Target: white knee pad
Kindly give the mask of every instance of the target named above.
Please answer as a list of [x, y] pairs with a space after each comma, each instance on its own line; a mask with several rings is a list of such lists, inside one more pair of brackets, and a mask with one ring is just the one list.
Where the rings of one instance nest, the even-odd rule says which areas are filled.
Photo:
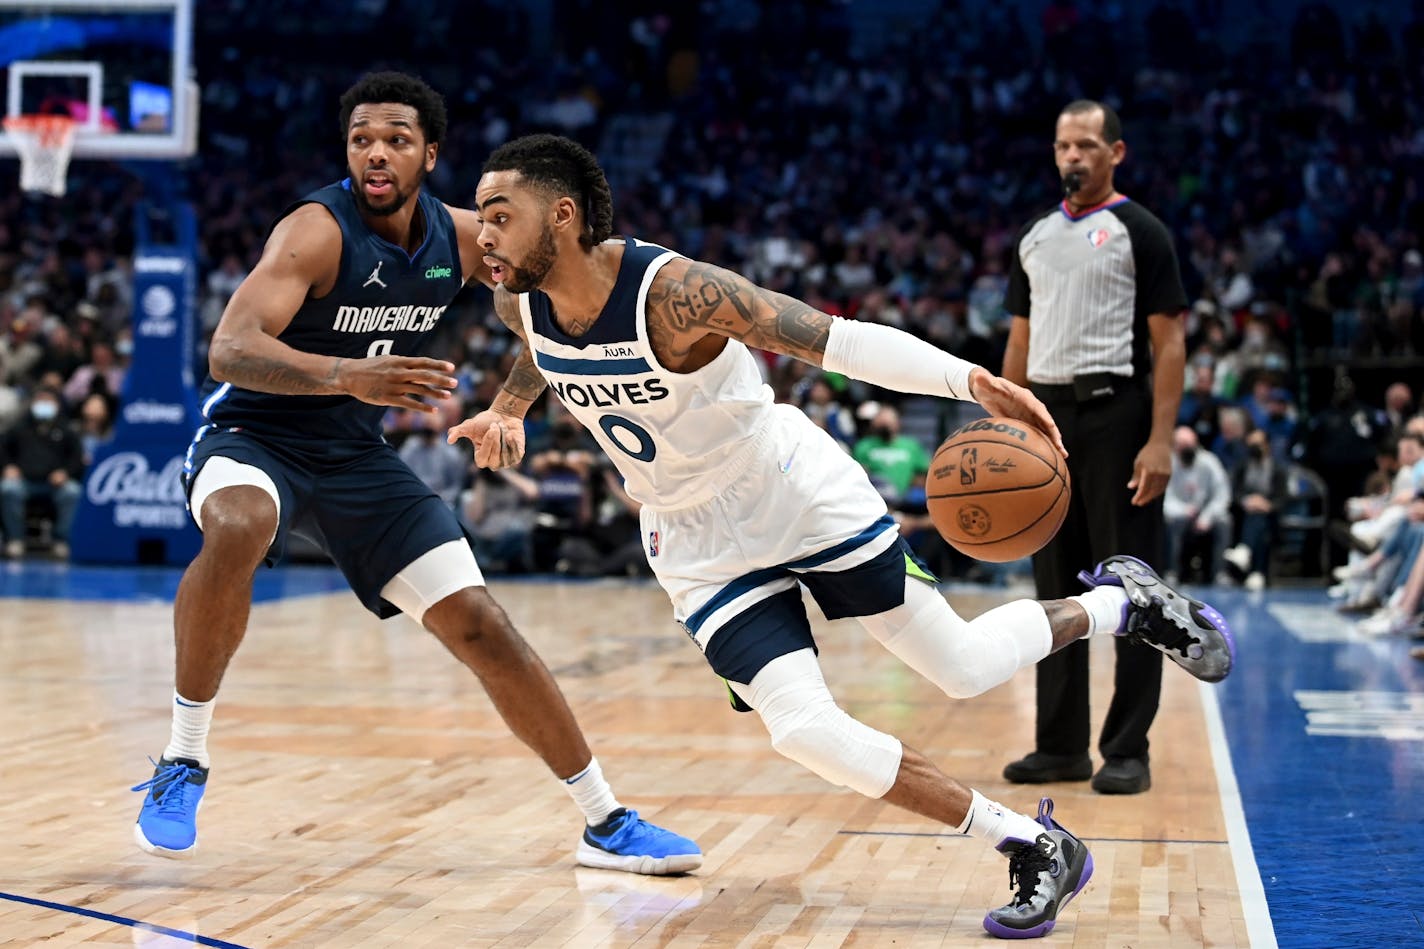
[[733, 684], [733, 688], [757, 711], [768, 729], [774, 749], [832, 783], [878, 799], [890, 790], [897, 778], [902, 752], [899, 740], [855, 720], [836, 704], [825, 684], [813, 650], [805, 649], [775, 659], [757, 674], [750, 685]]
[[923, 582], [907, 577], [905, 603], [889, 611], [860, 619], [863, 626], [890, 651], [953, 698], [966, 698], [978, 695], [1008, 680], [1016, 671], [1045, 657], [1052, 648], [1051, 628], [1044, 609], [1037, 601], [1019, 600], [994, 608], [967, 622], [957, 615], [938, 591]]

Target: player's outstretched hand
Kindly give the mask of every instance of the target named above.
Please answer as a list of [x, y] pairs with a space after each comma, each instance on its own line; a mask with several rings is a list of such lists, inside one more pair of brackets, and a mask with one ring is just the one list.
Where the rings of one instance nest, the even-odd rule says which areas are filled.
[[1045, 406], [1031, 391], [1002, 377], [994, 375], [977, 366], [971, 373], [969, 383], [971, 395], [990, 415], [1014, 418], [1031, 424], [1045, 434], [1062, 456], [1066, 458], [1068, 454], [1057, 426]]
[[447, 442], [453, 444], [461, 438], [469, 438], [475, 447], [475, 462], [478, 466], [494, 470], [518, 465], [525, 454], [525, 436], [523, 420], [487, 409], [449, 429], [447, 433]]
[[398, 407], [426, 413], [438, 411], [432, 401], [449, 399], [458, 383], [452, 374], [455, 368], [450, 362], [430, 358], [386, 355], [355, 359], [343, 359], [339, 365], [339, 379], [343, 390], [359, 400], [372, 404]]

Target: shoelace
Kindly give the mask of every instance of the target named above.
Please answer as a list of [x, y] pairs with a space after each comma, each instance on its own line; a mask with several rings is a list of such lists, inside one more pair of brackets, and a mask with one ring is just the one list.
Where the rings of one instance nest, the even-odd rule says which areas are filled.
[[1045, 871], [1051, 872], [1052, 858], [1048, 857], [1036, 846], [1029, 845], [1021, 848], [1009, 858], [1010, 888], [1018, 887], [1014, 900], [1014, 905], [1020, 906], [1030, 905], [1037, 894], [1041, 873]]
[[157, 773], [148, 780], [131, 788], [134, 792], [152, 789], [152, 796], [155, 804], [160, 812], [165, 813], [181, 812], [184, 806], [184, 790], [188, 784], [187, 778], [189, 774], [196, 773], [196, 769], [184, 764], [173, 764]]
[[[1125, 633], [1129, 640], [1138, 643], [1157, 644], [1167, 649], [1176, 651], [1188, 659], [1200, 658], [1201, 639], [1190, 634], [1184, 629], [1164, 616], [1162, 603], [1154, 599], [1151, 606], [1130, 612]], [[1145, 628], [1150, 628], [1153, 633], [1151, 640], [1141, 631]], [[1169, 638], [1160, 634], [1164, 629], [1176, 634]], [[1198, 645], [1198, 655], [1192, 655], [1191, 648]]]

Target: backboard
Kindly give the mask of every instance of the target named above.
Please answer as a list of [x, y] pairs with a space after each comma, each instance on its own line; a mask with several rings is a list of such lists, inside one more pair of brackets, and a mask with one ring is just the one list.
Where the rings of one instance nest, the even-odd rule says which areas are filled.
[[[0, 0], [0, 77], [5, 93], [4, 115], [56, 112], [70, 115], [76, 122], [74, 158], [173, 159], [194, 155], [197, 144], [198, 89], [191, 79], [192, 0]], [[0, 133], [0, 158], [16, 155], [14, 142]]]

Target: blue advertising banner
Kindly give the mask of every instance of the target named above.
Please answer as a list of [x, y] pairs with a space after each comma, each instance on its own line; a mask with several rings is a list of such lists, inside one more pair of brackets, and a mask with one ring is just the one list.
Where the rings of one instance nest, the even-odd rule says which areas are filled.
[[200, 421], [192, 364], [194, 355], [196, 263], [181, 247], [139, 246], [134, 261], [133, 355], [124, 383], [114, 438], [97, 452], [86, 477], [85, 488], [71, 534], [71, 556], [75, 562], [185, 564], [196, 555], [202, 538], [187, 516], [181, 474], [185, 451]]

